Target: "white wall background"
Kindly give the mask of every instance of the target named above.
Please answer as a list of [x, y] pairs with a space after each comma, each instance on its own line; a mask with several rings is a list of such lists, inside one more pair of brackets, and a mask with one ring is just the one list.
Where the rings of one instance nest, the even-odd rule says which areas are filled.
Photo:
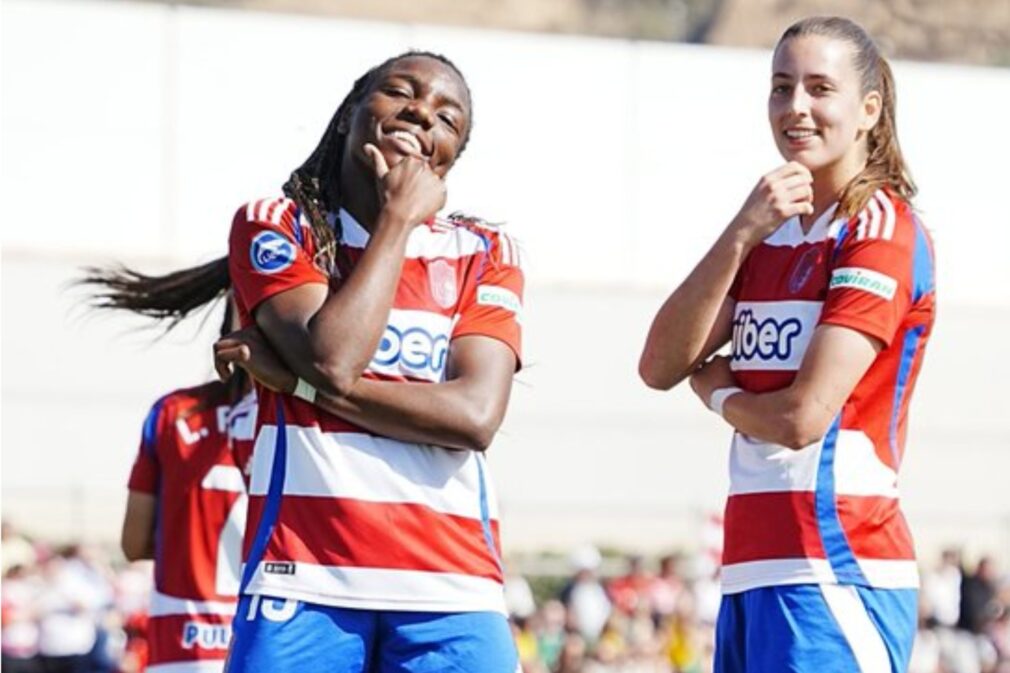
[[[2, 480], [4, 513], [31, 530], [57, 535], [115, 536], [127, 473], [146, 408], [161, 392], [207, 379], [213, 318], [201, 337], [190, 332], [156, 341], [129, 320], [85, 317], [67, 284], [80, 265], [120, 260], [154, 271], [188, 265], [223, 253], [231, 214], [247, 199], [275, 194], [291, 169], [307, 156], [354, 78], [366, 68], [410, 46], [446, 53], [466, 72], [476, 103], [472, 143], [450, 178], [450, 207], [508, 221], [530, 253], [526, 362], [503, 433], [492, 452], [504, 515], [504, 542], [513, 548], [565, 546], [584, 539], [649, 549], [696, 543], [700, 512], [721, 507], [728, 430], [684, 391], [652, 394], [636, 381], [635, 361], [653, 312], [732, 216], [758, 177], [779, 163], [765, 122], [768, 52], [374, 23], [122, 2], [5, 0], [0, 8], [0, 184], [2, 188]], [[917, 203], [934, 235], [939, 258], [940, 319], [920, 385], [903, 481], [907, 509], [924, 546], [956, 541], [1010, 556], [1010, 403], [1001, 385], [1010, 375], [1003, 345], [1010, 330], [1010, 213], [1002, 206], [1009, 149], [1010, 70], [897, 63], [902, 147], [923, 192]]]

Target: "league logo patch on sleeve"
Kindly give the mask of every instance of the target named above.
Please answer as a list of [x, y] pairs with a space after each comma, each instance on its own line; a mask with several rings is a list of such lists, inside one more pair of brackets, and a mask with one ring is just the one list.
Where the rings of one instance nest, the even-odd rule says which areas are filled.
[[855, 267], [843, 267], [834, 269], [829, 285], [829, 290], [840, 288], [851, 288], [865, 291], [889, 301], [893, 299], [898, 285], [897, 281], [889, 276], [870, 269]]
[[252, 240], [250, 248], [250, 257], [253, 268], [262, 274], [274, 274], [289, 268], [294, 262], [297, 252], [294, 245], [284, 236], [276, 232], [267, 230], [259, 233]]

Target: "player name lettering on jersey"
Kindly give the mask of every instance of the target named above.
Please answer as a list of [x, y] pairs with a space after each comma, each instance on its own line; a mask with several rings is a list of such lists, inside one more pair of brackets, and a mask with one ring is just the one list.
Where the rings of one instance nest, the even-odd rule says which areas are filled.
[[227, 650], [231, 639], [232, 629], [229, 624], [212, 624], [193, 621], [187, 621], [183, 626], [181, 641], [183, 647], [187, 650], [197, 648], [208, 650]]
[[732, 368], [736, 370], [751, 369], [762, 369], [793, 370], [797, 369], [814, 330], [820, 312], [821, 302], [808, 301], [752, 302], [741, 301], [737, 303], [732, 332]]

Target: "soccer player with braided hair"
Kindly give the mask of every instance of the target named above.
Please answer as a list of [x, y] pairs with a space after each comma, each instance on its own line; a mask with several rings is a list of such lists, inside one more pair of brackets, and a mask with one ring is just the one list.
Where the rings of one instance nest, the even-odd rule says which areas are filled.
[[222, 376], [238, 364], [259, 382], [260, 405], [251, 479], [244, 578], [228, 671], [514, 671], [517, 659], [505, 616], [496, 507], [484, 453], [502, 421], [520, 354], [520, 317], [523, 282], [517, 245], [499, 230], [472, 219], [436, 217], [446, 198], [444, 178], [467, 144], [472, 124], [471, 93], [458, 69], [443, 56], [410, 51], [366, 72], [341, 104], [315, 150], [284, 187], [286, 198], [263, 199], [241, 207], [233, 220], [228, 265], [244, 329], [215, 345]]
[[[723, 673], [782, 671], [903, 673], [907, 668], [917, 623], [917, 573], [911, 537], [898, 503], [897, 476], [903, 457], [910, 401], [934, 320], [934, 263], [929, 236], [909, 202], [915, 193], [896, 138], [894, 81], [888, 64], [863, 28], [841, 17], [813, 17], [787, 28], [774, 50], [768, 108], [772, 134], [786, 164], [763, 177], [713, 247], [663, 305], [654, 320], [640, 362], [640, 374], [649, 386], [666, 390], [687, 377], [698, 398], [734, 429], [721, 575], [724, 595], [717, 624], [715, 671]], [[731, 341], [731, 357], [710, 356]]]

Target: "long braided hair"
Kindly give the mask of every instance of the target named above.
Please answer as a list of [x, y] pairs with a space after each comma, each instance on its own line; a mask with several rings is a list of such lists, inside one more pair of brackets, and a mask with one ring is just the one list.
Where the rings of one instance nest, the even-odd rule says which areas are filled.
[[865, 168], [846, 185], [840, 198], [839, 211], [853, 217], [860, 212], [875, 192], [882, 187], [889, 189], [906, 201], [911, 201], [917, 191], [899, 146], [896, 125], [896, 99], [894, 79], [890, 66], [866, 31], [856, 23], [840, 16], [806, 18], [791, 25], [780, 37], [776, 49], [789, 39], [810, 35], [823, 36], [849, 43], [853, 48], [854, 65], [860, 77], [862, 94], [878, 91], [882, 100], [881, 116], [867, 136], [868, 159]]
[[[343, 235], [338, 217], [332, 225], [326, 215], [340, 209], [341, 164], [347, 134], [344, 123], [352, 108], [364, 98], [377, 78], [396, 62], [406, 58], [419, 57], [434, 59], [452, 69], [464, 84], [469, 102], [471, 92], [465, 78], [455, 64], [443, 55], [426, 51], [411, 50], [393, 57], [370, 69], [356, 81], [337, 109], [319, 143], [305, 162], [293, 171], [283, 187], [284, 194], [292, 199], [308, 220], [321, 266], [333, 274], [345, 275], [350, 272], [350, 264], [337, 244]], [[201, 265], [161, 275], [150, 275], [122, 266], [85, 268], [79, 283], [97, 289], [90, 297], [95, 308], [131, 311], [166, 323], [166, 331], [171, 330], [194, 311], [223, 296], [231, 288], [227, 255]], [[464, 132], [458, 155], [465, 149], [473, 125], [471, 108], [470, 123]]]

